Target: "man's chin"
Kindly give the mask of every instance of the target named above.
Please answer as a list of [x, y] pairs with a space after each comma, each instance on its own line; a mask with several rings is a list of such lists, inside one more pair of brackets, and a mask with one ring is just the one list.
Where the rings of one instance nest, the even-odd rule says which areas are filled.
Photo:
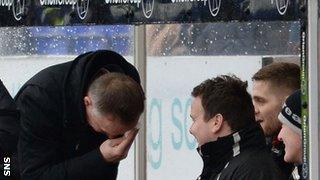
[[263, 121], [264, 120], [256, 120], [257, 123], [261, 124]]
[[265, 131], [264, 122], [262, 121], [257, 121], [263, 129], [263, 131]]
[[263, 121], [259, 121], [259, 123], [263, 130], [265, 136], [267, 137], [271, 136], [270, 133], [271, 132], [268, 132], [267, 128], [263, 125], [265, 125]]

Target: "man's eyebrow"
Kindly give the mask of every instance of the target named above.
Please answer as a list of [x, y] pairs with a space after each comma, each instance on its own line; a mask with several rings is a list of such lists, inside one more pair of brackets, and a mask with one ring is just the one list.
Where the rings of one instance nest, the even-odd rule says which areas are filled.
[[259, 98], [257, 99], [262, 99], [264, 98], [258, 95], [254, 95], [253, 97], [252, 95], [252, 98], [256, 99]]

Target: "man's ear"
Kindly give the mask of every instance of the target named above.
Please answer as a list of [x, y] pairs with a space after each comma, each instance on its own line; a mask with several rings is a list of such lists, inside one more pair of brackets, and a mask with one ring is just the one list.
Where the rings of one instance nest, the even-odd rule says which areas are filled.
[[84, 100], [84, 103], [87, 108], [89, 106], [92, 105], [92, 100], [89, 96], [85, 96], [83, 100]]
[[222, 115], [223, 114], [216, 114], [213, 118], [212, 116], [211, 122], [212, 120], [211, 124], [212, 122], [212, 127], [211, 129], [213, 133], [215, 133], [219, 132], [222, 128], [224, 119]]

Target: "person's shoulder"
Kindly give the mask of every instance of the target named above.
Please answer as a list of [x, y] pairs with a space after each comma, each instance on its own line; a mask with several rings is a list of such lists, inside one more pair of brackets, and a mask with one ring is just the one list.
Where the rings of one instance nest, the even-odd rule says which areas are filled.
[[[26, 90], [26, 88], [31, 86], [46, 90], [46, 92], [53, 94], [55, 94], [60, 90], [63, 88], [63, 84], [65, 75], [67, 72], [69, 63], [62, 63], [64, 64], [59, 64], [48, 67], [42, 70], [37, 73], [26, 82], [19, 91], [18, 94], [19, 94]], [[35, 88], [28, 88], [30, 90]]]
[[241, 165], [245, 167], [250, 167], [255, 168], [263, 166], [276, 166], [276, 165], [273, 160], [272, 157], [268, 151], [264, 149], [259, 149], [261, 150], [256, 150], [248, 151], [244, 153], [243, 154], [244, 158], [243, 156], [242, 164]]
[[270, 155], [267, 151], [263, 150], [259, 150], [261, 151], [250, 151], [242, 154], [242, 159], [237, 162], [237, 166], [235, 174], [239, 177], [250, 178], [256, 178], [258, 179], [265, 176], [272, 180], [274, 179], [279, 180], [277, 179], [282, 180], [283, 178], [279, 168], [277, 166], [272, 159]]
[[64, 85], [64, 81], [65, 75], [67, 72], [68, 67], [68, 63], [62, 63], [64, 64], [59, 64], [48, 67], [42, 70], [29, 79], [20, 89], [14, 98], [17, 104], [18, 103], [19, 105], [19, 101], [23, 98], [27, 97], [31, 98], [35, 101], [39, 102], [48, 103], [47, 105], [54, 103], [61, 104], [57, 102], [57, 101], [61, 99], [63, 93]]
[[57, 82], [61, 82], [68, 71], [68, 69], [70, 62], [66, 62], [68, 63], [59, 64], [51, 66], [48, 67], [40, 71], [29, 80], [29, 83], [34, 83], [39, 85], [43, 85], [47, 84], [52, 81], [56, 83]]

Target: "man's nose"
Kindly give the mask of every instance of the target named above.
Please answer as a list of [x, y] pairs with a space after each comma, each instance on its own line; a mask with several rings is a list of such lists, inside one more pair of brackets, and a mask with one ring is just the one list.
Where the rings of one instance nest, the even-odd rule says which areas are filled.
[[255, 115], [259, 114], [259, 112], [260, 112], [258, 107], [256, 106], [254, 106], [254, 109]]
[[192, 127], [189, 128], [189, 133], [193, 135], [192, 131]]
[[283, 129], [282, 127], [277, 137], [279, 141], [283, 141], [282, 137]]

